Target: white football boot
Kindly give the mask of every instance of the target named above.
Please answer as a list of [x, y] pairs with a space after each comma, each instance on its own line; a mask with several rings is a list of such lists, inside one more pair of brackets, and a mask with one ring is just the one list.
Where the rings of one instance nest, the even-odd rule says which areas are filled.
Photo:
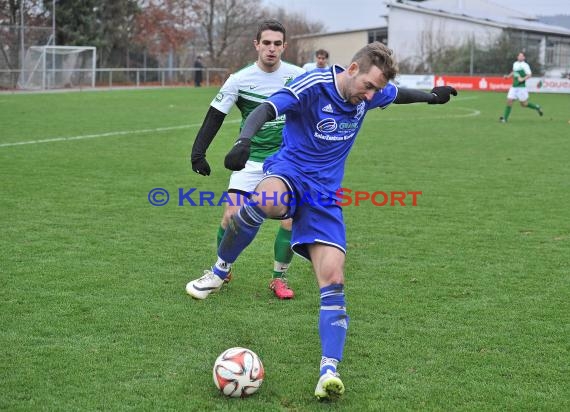
[[338, 374], [331, 371], [332, 370], [327, 370], [327, 372], [320, 377], [315, 390], [315, 396], [320, 400], [332, 400], [337, 399], [345, 392], [345, 388]]
[[186, 286], [186, 292], [191, 296], [196, 299], [200, 299], [201, 300], [206, 299], [209, 294], [217, 292], [222, 286], [225, 281], [211, 271], [213, 270], [204, 270], [204, 275], [198, 279], [189, 282]]

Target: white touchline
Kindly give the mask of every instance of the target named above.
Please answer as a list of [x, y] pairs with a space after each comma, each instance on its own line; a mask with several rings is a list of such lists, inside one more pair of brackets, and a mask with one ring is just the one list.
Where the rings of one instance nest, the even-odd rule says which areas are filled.
[[[455, 109], [468, 112], [465, 114], [448, 114], [432, 115], [418, 116], [414, 116], [413, 120], [428, 120], [449, 119], [456, 118], [473, 117], [481, 115], [481, 111], [475, 109], [462, 107], [454, 107]], [[381, 121], [385, 122], [394, 121], [409, 121], [409, 118], [397, 117], [391, 118], [377, 118], [367, 120], [369, 121]], [[401, 110], [408, 110], [412, 107], [402, 107]]]
[[[203, 124], [195, 124], [147, 129], [122, 131], [118, 131], [96, 134], [85, 135], [66, 137], [61, 137], [46, 139], [25, 141], [6, 143], [0, 144], [0, 148], [5, 147], [24, 145], [47, 143], [56, 142], [69, 141], [116, 136], [122, 136], [136, 134], [140, 134], [162, 132], [196, 127], [200, 127]], [[229, 120], [224, 123], [238, 123], [242, 120]]]
[[[201, 126], [201, 122], [200, 124], [195, 124], [148, 129], [133, 130], [125, 131], [117, 131], [98, 134], [85, 135], [36, 140], [25, 141], [6, 143], [0, 144], [0, 148], [24, 145], [58, 142], [99, 138], [103, 137], [122, 136], [136, 134], [152, 133], [191, 128]], [[452, 118], [478, 116], [482, 113], [479, 110], [460, 107], [456, 107], [456, 109], [467, 111], [470, 113], [458, 115], [449, 114], [442, 116], [429, 116], [424, 119]], [[394, 121], [407, 120], [402, 118], [393, 118], [389, 119], [382, 119], [382, 121]], [[242, 120], [229, 120], [224, 123], [238, 123]], [[415, 117], [414, 120], [422, 120], [422, 117]], [[470, 98], [465, 98], [466, 100]]]

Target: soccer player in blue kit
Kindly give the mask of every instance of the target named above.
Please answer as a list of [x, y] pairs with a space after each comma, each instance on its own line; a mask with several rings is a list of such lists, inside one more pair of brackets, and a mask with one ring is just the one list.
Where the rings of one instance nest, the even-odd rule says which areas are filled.
[[320, 374], [314, 394], [319, 400], [336, 398], [344, 394], [345, 388], [337, 372], [337, 365], [342, 359], [349, 320], [346, 310], [344, 288], [344, 266], [346, 249], [345, 228], [341, 207], [337, 202], [336, 192], [341, 187], [346, 159], [354, 142], [367, 111], [376, 108], [384, 108], [393, 103], [400, 104], [423, 102], [431, 104], [443, 104], [449, 101], [451, 95], [457, 95], [456, 89], [448, 86], [436, 87], [430, 93], [413, 89], [399, 88], [390, 81], [398, 74], [391, 50], [379, 42], [374, 42], [358, 50], [347, 69], [334, 64], [329, 70], [306, 73], [298, 77], [291, 83], [268, 98], [249, 115], [234, 146], [225, 158], [225, 167], [231, 170], [242, 170], [249, 156], [250, 139], [264, 123], [286, 113], [282, 147], [278, 152], [266, 159], [263, 167], [265, 176], [258, 185], [250, 201], [233, 216], [218, 249], [218, 260], [212, 268], [221, 285], [232, 264], [254, 238], [265, 219], [293, 218], [292, 249], [298, 254], [311, 261], [320, 290], [319, 332], [322, 351]]

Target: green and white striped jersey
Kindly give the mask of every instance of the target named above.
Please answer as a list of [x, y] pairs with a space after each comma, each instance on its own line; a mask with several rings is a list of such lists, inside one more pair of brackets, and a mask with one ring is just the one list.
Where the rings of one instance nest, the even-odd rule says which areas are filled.
[[[233, 74], [227, 79], [210, 105], [223, 113], [228, 114], [234, 104], [239, 108], [242, 118], [240, 129], [242, 128], [246, 118], [255, 108], [276, 91], [282, 88], [297, 76], [306, 71], [301, 68], [281, 60], [280, 66], [276, 71], [269, 73], [260, 69], [256, 63], [247, 66]], [[262, 162], [269, 156], [278, 150], [282, 141], [282, 132], [285, 121], [284, 115], [274, 120], [267, 122], [252, 139], [250, 159], [255, 161]]]
[[521, 78], [527, 75], [531, 74], [531, 70], [529, 65], [524, 61], [515, 61], [513, 64], [513, 87], [526, 87], [525, 81], [520, 82], [517, 77], [518, 74]]

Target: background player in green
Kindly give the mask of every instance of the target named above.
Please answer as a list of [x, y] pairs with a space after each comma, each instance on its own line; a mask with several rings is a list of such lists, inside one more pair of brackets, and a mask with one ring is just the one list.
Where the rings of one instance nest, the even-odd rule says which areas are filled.
[[[242, 126], [249, 114], [268, 97], [306, 70], [281, 60], [281, 56], [286, 47], [286, 31], [283, 25], [275, 20], [267, 20], [260, 23], [254, 44], [258, 54], [256, 62], [231, 75], [226, 81], [212, 102], [194, 142], [191, 155], [192, 169], [200, 175], [209, 175], [211, 170], [206, 158], [206, 152], [234, 103], [242, 114]], [[218, 246], [222, 238], [232, 215], [238, 211], [245, 201], [244, 196], [253, 191], [263, 176], [262, 166], [265, 159], [278, 150], [282, 142], [282, 132], [285, 120], [283, 116], [265, 124], [252, 140], [250, 157], [245, 168], [231, 174], [228, 191], [232, 205], [226, 204], [217, 236]], [[293, 299], [294, 293], [287, 285], [285, 274], [294, 255], [290, 247], [291, 233], [291, 220], [287, 219], [281, 222], [274, 244], [275, 259], [272, 280], [269, 287], [279, 299]], [[196, 299], [205, 299], [212, 290], [221, 288], [213, 283], [211, 271], [207, 270], [200, 279], [187, 283], [186, 292]]]
[[530, 108], [536, 110], [540, 116], [544, 116], [541, 107], [528, 101], [529, 94], [526, 85], [526, 80], [530, 78], [532, 74], [530, 67], [525, 60], [525, 56], [523, 52], [520, 52], [517, 57], [517, 61], [513, 63], [512, 71], [508, 75], [504, 76], [508, 78], [513, 77], [513, 83], [508, 92], [507, 99], [507, 105], [504, 111], [504, 115], [500, 117], [500, 121], [504, 123], [507, 122], [511, 112], [514, 99], [515, 100], [519, 100], [521, 106]]

